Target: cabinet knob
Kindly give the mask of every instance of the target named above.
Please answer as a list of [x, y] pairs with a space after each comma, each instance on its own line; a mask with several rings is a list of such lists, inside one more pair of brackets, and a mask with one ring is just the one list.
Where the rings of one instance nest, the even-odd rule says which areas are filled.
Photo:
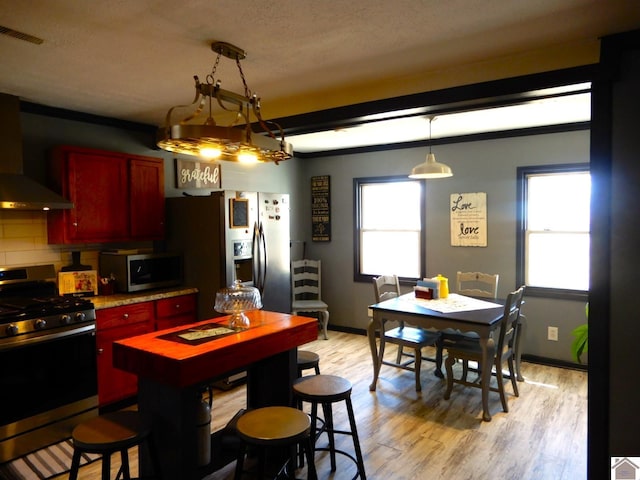
[[179, 304], [175, 304], [175, 308], [178, 309], [182, 308], [181, 307], [181, 305]]
[[124, 315], [123, 313], [123, 319], [127, 320], [129, 318], [129, 314], [125, 313]]
[[100, 355], [104, 353], [104, 349], [100, 348], [97, 351], [98, 355]]

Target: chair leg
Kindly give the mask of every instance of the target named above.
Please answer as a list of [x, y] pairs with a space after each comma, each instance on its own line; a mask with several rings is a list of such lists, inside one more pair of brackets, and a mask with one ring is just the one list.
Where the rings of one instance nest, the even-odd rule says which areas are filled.
[[398, 344], [396, 362], [397, 364], [401, 364], [402, 362], [403, 350], [403, 346]]
[[357, 465], [361, 480], [366, 480], [366, 476], [365, 471], [363, 458], [361, 450], [360, 445], [352, 402], [350, 397], [346, 398], [346, 403], [348, 415], [355, 452], [356, 453]]
[[328, 341], [328, 331], [327, 333], [329, 318], [329, 312], [327, 311], [321, 311], [320, 313], [323, 331], [324, 339]]
[[307, 466], [308, 464], [307, 473], [307, 480], [317, 480], [317, 472], [315, 468], [314, 453], [314, 445], [313, 438], [310, 436], [304, 444], [304, 448], [307, 459]]
[[421, 363], [422, 359], [421, 350], [420, 348], [416, 348], [414, 353], [415, 355], [415, 361], [414, 365], [415, 375], [416, 387], [415, 387], [417, 392], [421, 392], [421, 383], [420, 379]]
[[244, 459], [246, 452], [246, 448], [243, 442], [239, 448], [237, 457], [235, 473], [234, 480], [239, 480], [242, 478]]
[[453, 365], [456, 359], [449, 355], [445, 362], [446, 374], [447, 386], [446, 390], [444, 394], [444, 400], [448, 400], [452, 391], [453, 385]]
[[77, 480], [78, 473], [81, 456], [81, 454], [79, 450], [75, 449], [73, 454], [71, 468], [69, 478], [69, 480]]
[[463, 360], [463, 365], [462, 376], [462, 380], [467, 381], [468, 369], [469, 365], [468, 360]]
[[506, 399], [505, 391], [504, 386], [504, 380], [500, 363], [496, 364], [496, 374], [497, 386], [501, 401], [504, 412], [508, 412], [508, 405]]
[[513, 356], [508, 359], [509, 372], [513, 389], [514, 391], [514, 395], [518, 398], [519, 394], [517, 383], [517, 379], [515, 373], [517, 373], [517, 369], [515, 367]]
[[444, 378], [444, 375], [442, 371], [443, 351], [444, 347], [443, 346], [443, 342], [442, 338], [439, 338], [436, 343], [436, 360], [435, 358], [436, 367], [434, 373], [436, 377], [440, 378]]
[[[102, 480], [110, 480], [110, 453], [107, 453], [102, 455]], [[122, 471], [122, 468], [119, 470]]]
[[323, 409], [325, 418], [325, 422], [327, 433], [329, 440], [331, 471], [336, 471], [335, 441], [334, 430], [333, 416], [332, 411], [332, 407], [330, 403], [323, 403]]

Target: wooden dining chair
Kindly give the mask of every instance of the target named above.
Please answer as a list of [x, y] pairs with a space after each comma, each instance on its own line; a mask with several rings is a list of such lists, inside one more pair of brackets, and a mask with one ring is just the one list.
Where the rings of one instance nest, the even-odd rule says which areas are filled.
[[[456, 292], [461, 295], [484, 298], [497, 298], [497, 294], [499, 278], [499, 274], [491, 274], [480, 272], [462, 272], [458, 271], [456, 275]], [[454, 343], [464, 338], [478, 339], [478, 335], [472, 332], [465, 333], [455, 330], [448, 329], [442, 332], [441, 344], [441, 348], [445, 348], [447, 344]], [[469, 369], [468, 361], [463, 361], [463, 378], [466, 379]]]
[[479, 272], [462, 272], [458, 271], [456, 279], [456, 289], [459, 294], [473, 297], [492, 298], [497, 298], [498, 283], [499, 279], [499, 274], [490, 274]]
[[329, 317], [328, 305], [321, 298], [321, 260], [302, 259], [291, 262], [292, 314], [296, 315], [301, 312], [314, 313], [319, 316], [320, 325], [323, 331], [324, 339], [328, 339], [327, 332]]
[[[503, 364], [507, 362], [511, 382], [515, 397], [519, 396], [515, 372], [515, 364], [514, 341], [524, 293], [524, 285], [508, 295], [504, 308], [504, 312], [498, 332], [495, 356], [491, 359], [497, 380], [497, 387], [490, 387], [490, 390], [499, 393], [504, 412], [508, 412], [508, 406], [504, 386], [505, 380], [502, 372]], [[446, 344], [447, 356], [445, 362], [447, 385], [444, 397], [447, 401], [450, 397], [454, 384], [460, 384], [466, 386], [481, 388], [482, 377], [479, 381], [469, 382], [465, 377], [455, 378], [453, 370], [453, 366], [456, 360], [471, 361], [477, 362], [480, 368], [482, 359], [482, 352], [478, 339], [468, 338], [462, 338], [456, 342]]]
[[[441, 371], [442, 359], [442, 349], [436, 349], [436, 357], [424, 357], [422, 351], [424, 347], [436, 346], [440, 336], [439, 332], [435, 332], [420, 328], [408, 326], [401, 322], [396, 328], [380, 331], [380, 346], [379, 359], [380, 365], [387, 365], [415, 372], [416, 391], [421, 391], [420, 373], [422, 360], [432, 361], [436, 363], [436, 376], [443, 376]], [[377, 303], [399, 296], [400, 292], [399, 278], [395, 275], [383, 275], [373, 279], [375, 298]], [[384, 360], [385, 347], [386, 343], [396, 344], [398, 348], [395, 362]], [[411, 351], [404, 351], [405, 347]]]

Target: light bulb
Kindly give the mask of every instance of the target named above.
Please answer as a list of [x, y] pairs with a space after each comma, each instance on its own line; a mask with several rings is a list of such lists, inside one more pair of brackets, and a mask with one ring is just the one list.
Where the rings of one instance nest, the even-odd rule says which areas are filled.
[[220, 157], [222, 153], [221, 149], [217, 146], [213, 145], [205, 145], [200, 148], [199, 151], [200, 156], [207, 159], [216, 159]]

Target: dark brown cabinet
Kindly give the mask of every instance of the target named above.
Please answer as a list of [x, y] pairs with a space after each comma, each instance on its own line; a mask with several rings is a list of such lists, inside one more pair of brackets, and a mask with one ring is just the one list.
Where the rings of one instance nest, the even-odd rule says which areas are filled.
[[164, 235], [164, 167], [162, 159], [83, 148], [62, 146], [54, 149], [49, 164], [49, 176], [52, 188], [75, 204], [73, 209], [48, 211], [48, 242], [53, 244], [98, 243], [162, 239]]

